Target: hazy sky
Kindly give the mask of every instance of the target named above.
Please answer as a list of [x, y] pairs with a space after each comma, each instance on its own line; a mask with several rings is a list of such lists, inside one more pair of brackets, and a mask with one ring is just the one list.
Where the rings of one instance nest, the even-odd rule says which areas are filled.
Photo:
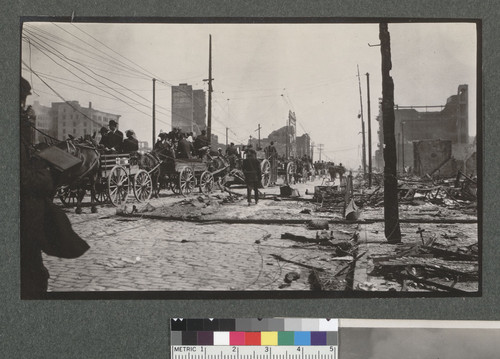
[[[213, 133], [219, 136], [219, 142], [225, 142], [225, 128], [229, 127], [229, 140], [237, 143], [246, 142], [250, 136], [257, 137], [256, 128], [261, 124], [263, 137], [286, 124], [289, 109], [297, 115], [297, 134], [309, 133], [314, 144], [325, 144], [322, 159], [330, 159], [357, 168], [361, 162], [360, 103], [357, 73], [357, 64], [360, 69], [364, 116], [367, 122], [366, 72], [370, 73], [372, 132], [372, 152], [376, 149], [378, 124], [375, 120], [378, 113], [378, 100], [381, 96], [381, 72], [380, 47], [369, 47], [368, 43], [379, 44], [379, 24], [110, 24], [26, 23], [22, 59], [66, 100], [78, 100], [83, 107], [91, 101], [95, 109], [121, 114], [120, 130], [134, 128], [140, 140], [152, 141], [151, 106], [153, 77], [160, 79], [156, 87], [157, 130], [171, 130], [171, 85], [187, 82], [196, 88], [207, 89], [208, 67], [208, 38], [212, 34], [213, 74]], [[458, 84], [468, 84], [470, 97], [470, 135], [476, 134], [476, 24], [460, 23], [423, 23], [419, 24], [388, 24], [391, 37], [395, 103], [401, 105], [440, 105], [457, 92]], [[44, 106], [61, 100], [23, 65], [22, 75], [34, 84], [34, 94], [29, 101], [39, 100]]]

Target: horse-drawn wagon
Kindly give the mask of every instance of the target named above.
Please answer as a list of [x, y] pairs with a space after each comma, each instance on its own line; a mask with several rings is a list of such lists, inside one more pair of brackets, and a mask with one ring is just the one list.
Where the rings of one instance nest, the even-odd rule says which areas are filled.
[[214, 186], [227, 171], [229, 167], [229, 163], [222, 157], [212, 157], [208, 152], [201, 158], [175, 158], [172, 153], [168, 148], [164, 149], [159, 148], [141, 159], [141, 168], [147, 169], [152, 175], [157, 195], [161, 188], [167, 188], [178, 194], [187, 195], [193, 192], [196, 187], [199, 187], [201, 192], [205, 194], [212, 192]]
[[[143, 169], [140, 169], [138, 164], [131, 160], [130, 154], [100, 154], [98, 158], [98, 170], [93, 180], [88, 176], [84, 176], [77, 181], [73, 181], [69, 184], [60, 185], [57, 191], [57, 195], [63, 204], [67, 206], [76, 205], [82, 201], [87, 191], [90, 190], [92, 203], [102, 204], [108, 201], [115, 206], [125, 203], [132, 193], [138, 202], [142, 202], [146, 201], [150, 198], [153, 191], [153, 186], [151, 177], [149, 173]], [[94, 191], [91, 190], [94, 185]]]
[[283, 178], [283, 183], [287, 185], [293, 184], [295, 183], [296, 173], [296, 165], [294, 161], [290, 160], [278, 159], [277, 164], [277, 176]]
[[104, 154], [100, 155], [100, 162], [98, 180], [96, 184], [96, 199], [101, 202], [107, 197], [113, 205], [117, 206], [126, 202], [131, 192], [139, 203], [149, 200], [153, 191], [153, 185], [150, 173], [145, 170], [140, 168], [138, 162], [133, 160], [128, 152], [127, 154]]
[[[224, 186], [229, 187], [234, 184], [245, 185], [245, 179], [244, 174], [242, 170], [242, 161], [244, 160], [238, 158], [235, 162], [235, 167], [229, 170], [221, 179], [220, 183]], [[266, 189], [269, 185], [271, 180], [271, 165], [269, 161], [265, 156], [263, 151], [257, 151], [257, 158], [260, 162], [261, 176], [261, 187]]]

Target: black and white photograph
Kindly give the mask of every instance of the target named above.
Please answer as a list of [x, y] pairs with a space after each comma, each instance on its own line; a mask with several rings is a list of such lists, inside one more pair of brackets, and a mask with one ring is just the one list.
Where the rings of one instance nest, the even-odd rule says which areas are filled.
[[458, 359], [481, 358], [494, 358], [498, 356], [498, 338], [500, 334], [500, 321], [450, 321], [428, 320], [377, 320], [355, 319], [341, 319], [342, 327], [339, 331], [339, 358], [346, 359], [396, 359], [403, 358], [426, 359]]
[[130, 17], [129, 21], [81, 20], [71, 22], [44, 17], [22, 21], [20, 78], [21, 298], [236, 298], [481, 296], [482, 137], [481, 98], [481, 22], [469, 20], [391, 20], [340, 21], [332, 19], [237, 19], [141, 21]]

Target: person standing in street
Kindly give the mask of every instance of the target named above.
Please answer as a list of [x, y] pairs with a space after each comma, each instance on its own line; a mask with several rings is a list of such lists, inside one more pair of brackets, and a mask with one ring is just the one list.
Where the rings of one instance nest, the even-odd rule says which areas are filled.
[[226, 148], [226, 156], [228, 157], [230, 165], [230, 169], [232, 169], [236, 168], [236, 164], [238, 156], [238, 151], [233, 142], [231, 142], [229, 147]]
[[261, 179], [261, 171], [260, 164], [255, 155], [255, 151], [249, 151], [246, 158], [243, 160], [242, 169], [245, 177], [245, 181], [247, 188], [247, 201], [249, 206], [251, 203], [251, 195], [253, 189], [254, 193], [255, 203], [257, 204], [259, 199], [258, 194], [259, 193], [258, 189], [260, 185]]
[[269, 160], [271, 168], [271, 174], [270, 183], [272, 184], [276, 184], [277, 180], [277, 158], [278, 154], [273, 141], [271, 141], [270, 145], [265, 149], [266, 155], [268, 160]]

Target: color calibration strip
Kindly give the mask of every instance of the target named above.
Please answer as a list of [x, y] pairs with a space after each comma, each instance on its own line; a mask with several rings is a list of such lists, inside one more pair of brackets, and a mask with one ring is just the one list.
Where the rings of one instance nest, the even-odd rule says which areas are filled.
[[171, 320], [171, 359], [338, 359], [338, 319], [277, 318], [251, 319], [247, 318], [237, 319], [192, 319], [176, 318]]
[[178, 346], [338, 346], [338, 319], [333, 319], [277, 318], [263, 319], [244, 318], [240, 319], [195, 319], [173, 318], [171, 322], [171, 346]]

